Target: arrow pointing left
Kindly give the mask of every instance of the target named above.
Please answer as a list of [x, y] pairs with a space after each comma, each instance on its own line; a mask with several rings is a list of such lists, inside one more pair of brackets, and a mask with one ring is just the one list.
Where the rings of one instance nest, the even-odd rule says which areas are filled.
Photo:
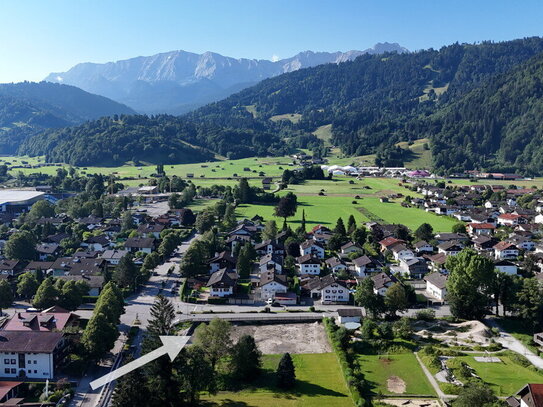
[[176, 358], [179, 353], [187, 343], [190, 338], [189, 336], [159, 336], [163, 344], [164, 345], [127, 364], [95, 380], [90, 383], [91, 388], [94, 390], [110, 382], [115, 380], [128, 373], [168, 353], [172, 361]]

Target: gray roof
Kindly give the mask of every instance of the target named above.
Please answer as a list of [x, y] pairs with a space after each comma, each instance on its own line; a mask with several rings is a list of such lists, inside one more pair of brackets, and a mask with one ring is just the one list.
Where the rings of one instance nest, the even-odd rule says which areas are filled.
[[425, 281], [429, 282], [438, 288], [441, 289], [445, 288], [448, 277], [447, 275], [437, 272], [426, 275], [424, 278]]
[[62, 340], [63, 336], [61, 332], [22, 331], [0, 331], [0, 352], [42, 353], [52, 353]]

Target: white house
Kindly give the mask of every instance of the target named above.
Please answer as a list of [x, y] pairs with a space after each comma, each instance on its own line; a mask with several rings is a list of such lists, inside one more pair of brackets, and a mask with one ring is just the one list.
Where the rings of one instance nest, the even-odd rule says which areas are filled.
[[271, 254], [267, 254], [260, 258], [259, 264], [260, 272], [262, 273], [272, 269], [280, 273], [282, 272], [282, 265], [283, 261], [282, 257], [277, 255]]
[[447, 275], [438, 272], [434, 272], [425, 276], [424, 279], [426, 282], [426, 292], [432, 297], [440, 301], [444, 301], [446, 297], [447, 290], [446, 289]]
[[105, 250], [99, 257], [105, 259], [108, 264], [111, 265], [118, 265], [120, 261], [120, 259], [129, 253], [128, 250]]
[[64, 343], [63, 334], [59, 332], [23, 331], [0, 331], [0, 375], [7, 378], [16, 378], [25, 377], [29, 379], [53, 379], [55, 375], [55, 369], [62, 355]]
[[501, 241], [494, 246], [495, 259], [513, 259], [519, 257], [519, 249], [513, 244], [505, 241]]
[[301, 256], [309, 255], [313, 255], [318, 258], [320, 259], [324, 259], [325, 251], [324, 249], [319, 243], [312, 240], [305, 240], [300, 246], [300, 250]]
[[272, 271], [267, 272], [261, 273], [260, 278], [261, 299], [266, 300], [270, 298], [275, 298], [276, 294], [281, 293], [287, 293], [288, 286], [285, 275], [278, 274]]
[[359, 244], [351, 242], [349, 242], [341, 246], [340, 250], [342, 254], [349, 254], [355, 252], [360, 252], [363, 250], [361, 246]]
[[463, 247], [463, 245], [455, 241], [449, 241], [451, 242], [446, 242], [439, 245], [438, 246], [438, 253], [439, 253], [447, 255], [456, 255], [462, 251]]
[[434, 247], [430, 244], [427, 242], [423, 240], [420, 241], [414, 244], [414, 246], [417, 253], [432, 253], [434, 249]]
[[342, 260], [336, 257], [332, 257], [326, 260], [325, 259], [325, 263], [328, 269], [329, 269], [333, 272], [336, 273], [342, 270], [346, 270], [348, 268], [347, 267]]
[[349, 300], [349, 290], [341, 283], [337, 281], [333, 275], [328, 275], [321, 278], [317, 277], [312, 278], [304, 285], [304, 289], [309, 292], [312, 298], [316, 299], [320, 298], [323, 304], [326, 303], [342, 302], [347, 303]]
[[389, 276], [382, 272], [378, 274], [371, 277], [374, 283], [374, 293], [384, 296], [389, 287], [396, 283], [397, 279], [393, 276]]
[[516, 275], [518, 270], [518, 269], [517, 265], [510, 261], [505, 259], [503, 259], [495, 262], [495, 268], [501, 272], [503, 272], [512, 275]]
[[338, 315], [337, 320], [340, 324], [345, 324], [350, 322], [359, 323], [361, 322], [362, 315], [362, 311], [361, 308], [348, 308], [346, 309], [338, 309], [337, 312]]
[[210, 288], [210, 296], [215, 297], [225, 297], [233, 295], [235, 290], [236, 284], [239, 277], [235, 272], [228, 271], [227, 269], [221, 269], [211, 275], [206, 286]]
[[300, 275], [308, 274], [313, 275], [319, 275], [321, 270], [321, 263], [319, 259], [309, 254], [298, 257], [296, 260]]
[[399, 244], [395, 245], [390, 249], [393, 254], [394, 258], [399, 261], [399, 260], [414, 257], [414, 254], [412, 250], [408, 248], [403, 244]]

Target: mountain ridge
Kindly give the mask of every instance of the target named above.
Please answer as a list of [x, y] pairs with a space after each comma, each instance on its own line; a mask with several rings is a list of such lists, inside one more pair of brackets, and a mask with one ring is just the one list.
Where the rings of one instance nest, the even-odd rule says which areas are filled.
[[[149, 56], [141, 56], [102, 64], [87, 62], [78, 64], [64, 72], [55, 72], [48, 75], [44, 81], [73, 85], [91, 93], [98, 94], [128, 105], [138, 111], [146, 113], [163, 113], [180, 114], [202, 105], [224, 98], [237, 91], [270, 77], [326, 63], [339, 63], [352, 60], [361, 55], [388, 52], [409, 52], [397, 43], [378, 43], [373, 47], [362, 51], [352, 50], [345, 52], [325, 52], [303, 51], [291, 57], [275, 61], [263, 59], [233, 58], [209, 51], [199, 54], [181, 50], [170, 51]], [[183, 87], [190, 87], [190, 93]]]

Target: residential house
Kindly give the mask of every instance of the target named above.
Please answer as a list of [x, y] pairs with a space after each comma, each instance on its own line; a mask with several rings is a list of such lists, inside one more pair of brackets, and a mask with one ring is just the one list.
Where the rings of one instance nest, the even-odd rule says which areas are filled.
[[118, 265], [121, 259], [125, 256], [129, 254], [129, 250], [116, 249], [114, 250], [107, 250], [100, 254], [100, 258], [104, 259], [107, 263], [110, 266], [114, 266]]
[[497, 221], [498, 224], [504, 226], [516, 226], [516, 225], [528, 223], [528, 222], [527, 218], [521, 215], [519, 215], [511, 213], [504, 213], [500, 215], [499, 214]]
[[490, 236], [484, 235], [479, 235], [472, 239], [472, 241], [475, 249], [480, 252], [486, 252], [495, 250], [493, 248], [496, 243], [498, 243], [498, 240]]
[[210, 267], [210, 273], [214, 273], [222, 269], [230, 269], [235, 270], [236, 266], [236, 259], [232, 256], [230, 252], [224, 251], [223, 252], [216, 254], [216, 256], [209, 260], [208, 263]]
[[394, 276], [390, 276], [383, 272], [382, 272], [370, 277], [374, 283], [374, 293], [384, 296], [389, 287], [396, 283], [398, 280]]
[[361, 246], [357, 243], [352, 242], [348, 242], [340, 247], [341, 254], [347, 255], [351, 253], [358, 252], [362, 252], [363, 250]]
[[286, 275], [280, 274], [273, 271], [266, 271], [260, 274], [260, 283], [261, 299], [266, 300], [270, 298], [275, 298], [277, 293], [287, 293], [288, 287]]
[[304, 286], [304, 290], [308, 291], [313, 299], [320, 299], [323, 304], [328, 303], [345, 303], [349, 302], [349, 291], [344, 284], [336, 280], [333, 275], [328, 275], [321, 278], [319, 277], [315, 277], [307, 281]]
[[389, 236], [379, 242], [381, 252], [385, 252], [386, 250], [390, 250], [393, 246], [401, 243], [405, 243], [405, 241], [396, 238], [391, 236]]
[[460, 243], [456, 241], [449, 241], [438, 245], [438, 253], [440, 253], [451, 256], [452, 255], [456, 255], [462, 251], [464, 246]]
[[325, 251], [323, 246], [317, 242], [316, 242], [312, 240], [306, 240], [300, 244], [300, 250], [301, 256], [310, 255], [317, 257], [319, 259], [324, 259]]
[[434, 247], [430, 244], [427, 242], [423, 240], [422, 240], [414, 244], [415, 251], [418, 253], [433, 253], [434, 249]]
[[223, 268], [211, 274], [207, 285], [210, 289], [210, 297], [225, 297], [230, 296], [234, 294], [237, 282], [239, 276], [234, 271]]
[[150, 223], [146, 224], [142, 224], [138, 226], [137, 231], [138, 234], [144, 237], [152, 237], [156, 239], [160, 239], [160, 234], [165, 228], [165, 226], [161, 224], [157, 223]]
[[65, 312], [51, 312], [43, 311], [39, 313], [16, 312], [2, 327], [2, 330], [9, 331], [33, 331], [50, 332], [61, 331], [68, 327], [74, 327], [78, 325], [79, 318], [76, 314], [63, 310]]
[[495, 259], [516, 259], [519, 255], [519, 249], [513, 244], [505, 241], [501, 241], [494, 246]]
[[436, 299], [441, 302], [445, 301], [447, 292], [446, 286], [448, 275], [439, 272], [435, 272], [425, 276], [424, 279], [426, 283], [426, 293], [430, 296]]
[[31, 331], [0, 331], [0, 374], [4, 377], [8, 378], [47, 379], [53, 379], [55, 376], [55, 370], [63, 356], [65, 342], [61, 332], [51, 332]]
[[311, 254], [307, 254], [302, 256], [301, 256], [296, 259], [296, 263], [299, 270], [299, 275], [307, 275], [305, 274], [314, 275], [319, 275], [321, 271], [321, 260]]
[[353, 260], [354, 267], [355, 271], [359, 277], [365, 277], [372, 273], [373, 273], [381, 269], [381, 265], [374, 260], [365, 255], [357, 258]]
[[334, 273], [347, 269], [347, 267], [343, 261], [339, 258], [335, 257], [331, 257], [331, 258], [325, 260], [325, 263], [326, 267]]
[[128, 238], [123, 246], [127, 249], [132, 253], [141, 252], [149, 254], [153, 251], [156, 245], [156, 242], [154, 238], [132, 237], [134, 238]]
[[283, 255], [285, 253], [283, 244], [278, 242], [275, 240], [265, 240], [260, 243], [256, 244], [255, 247], [256, 252], [260, 255], [270, 254]]
[[421, 257], [412, 257], [410, 258], [403, 258], [400, 260], [399, 269], [401, 274], [409, 278], [414, 279], [420, 279], [429, 272], [427, 263], [425, 259]]
[[48, 259], [48, 258], [52, 258], [57, 257], [60, 253], [60, 245], [56, 243], [41, 243], [36, 246], [36, 250], [38, 254], [39, 260], [44, 261]]
[[104, 275], [88, 275], [84, 274], [78, 275], [72, 275], [68, 274], [66, 275], [62, 275], [57, 277], [57, 278], [68, 281], [82, 281], [88, 285], [89, 291], [85, 294], [92, 297], [97, 297], [101, 292], [105, 282]]
[[439, 272], [444, 272], [446, 271], [445, 267], [445, 263], [448, 256], [444, 253], [437, 253], [439, 254], [431, 255], [424, 255], [424, 256], [430, 263], [430, 268], [432, 271]]
[[81, 243], [81, 247], [85, 248], [92, 251], [103, 251], [110, 247], [111, 243], [109, 239], [105, 234], [103, 234], [96, 236], [92, 236], [86, 239]]
[[465, 242], [469, 241], [469, 238], [467, 234], [461, 233], [438, 233], [440, 234], [436, 234], [435, 238], [438, 242], [440, 244], [447, 242], [453, 241], [460, 242]]
[[543, 407], [543, 384], [526, 384], [523, 388], [519, 390], [515, 396], [508, 397], [505, 401], [511, 407]]
[[260, 273], [265, 272], [272, 269], [279, 273], [282, 273], [283, 257], [275, 254], [267, 254], [262, 256], [259, 262]]
[[10, 276], [15, 276], [21, 272], [22, 270], [22, 264], [23, 263], [18, 260], [12, 260], [2, 259], [4, 260], [0, 260], [0, 274], [4, 274]]
[[515, 245], [520, 249], [526, 251], [531, 251], [535, 249], [535, 242], [530, 238], [522, 236], [517, 234], [514, 234], [509, 236], [506, 240], [506, 241]]
[[398, 244], [393, 245], [390, 249], [395, 259], [399, 261], [400, 260], [414, 257], [414, 255], [413, 251], [403, 244], [402, 243], [398, 243]]
[[502, 260], [497, 260], [494, 262], [495, 268], [501, 272], [512, 275], [516, 275], [518, 271], [518, 269], [517, 265], [509, 260], [505, 259], [500, 259]]
[[228, 247], [229, 251], [233, 253], [239, 244], [243, 245], [248, 242], [252, 242], [252, 237], [249, 235], [231, 235], [233, 236], [228, 236], [225, 242], [226, 246]]
[[103, 219], [92, 215], [87, 217], [81, 218], [77, 220], [78, 223], [84, 225], [87, 229], [92, 230], [102, 226], [102, 223]]
[[481, 235], [492, 235], [497, 227], [493, 224], [489, 223], [473, 223], [473, 222], [468, 224], [467, 229], [470, 235], [474, 236]]

